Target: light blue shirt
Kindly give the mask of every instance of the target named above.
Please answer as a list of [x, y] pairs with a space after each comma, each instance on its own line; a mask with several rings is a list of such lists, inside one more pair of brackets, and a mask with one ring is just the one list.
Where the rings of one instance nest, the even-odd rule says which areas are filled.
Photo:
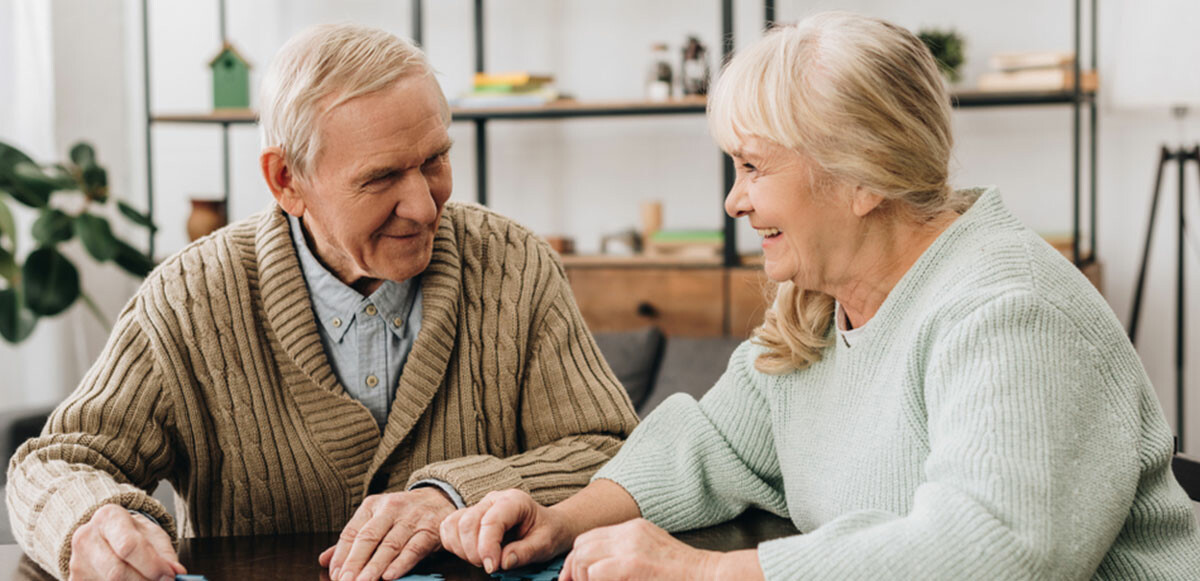
[[[366, 407], [382, 431], [385, 425], [403, 368], [420, 329], [423, 310], [419, 276], [400, 282], [386, 280], [370, 297], [365, 297], [330, 273], [315, 257], [308, 245], [299, 218], [288, 215], [293, 241], [313, 307], [319, 333], [325, 352], [337, 378], [347, 393]], [[449, 484], [439, 480], [424, 480], [414, 484], [412, 488], [433, 484], [443, 490], [460, 509], [465, 505], [460, 495]]]
[[293, 241], [310, 295], [319, 332], [325, 352], [339, 381], [347, 393], [366, 407], [382, 431], [387, 418], [400, 376], [421, 324], [422, 300], [417, 276], [401, 282], [386, 280], [370, 297], [365, 297], [330, 273], [314, 256], [306, 241], [299, 218], [289, 216]]

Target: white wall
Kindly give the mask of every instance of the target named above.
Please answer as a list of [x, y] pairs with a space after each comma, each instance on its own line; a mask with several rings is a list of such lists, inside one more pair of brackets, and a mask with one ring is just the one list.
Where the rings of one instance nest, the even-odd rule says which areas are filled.
[[[636, 225], [639, 201], [662, 199], [668, 228], [721, 226], [721, 166], [701, 117], [489, 123], [491, 205], [544, 233], [571, 233], [582, 251], [595, 251], [601, 235]], [[490, 0], [487, 4], [487, 62], [490, 70], [525, 69], [555, 73], [562, 89], [584, 99], [638, 99], [650, 44], [665, 41], [676, 51], [687, 33], [697, 33], [715, 56], [720, 51], [720, 2], [616, 0]], [[56, 28], [68, 36], [55, 44], [74, 56], [56, 61], [65, 102], [58, 107], [60, 142], [90, 133], [134, 203], [144, 205], [141, 106], [140, 1], [112, 0], [96, 3], [56, 1]], [[953, 180], [959, 185], [996, 184], [1014, 211], [1040, 232], [1064, 232], [1070, 228], [1071, 111], [1066, 106], [956, 112], [957, 148]], [[1127, 318], [1159, 142], [1178, 139], [1180, 128], [1163, 113], [1123, 112], [1102, 101], [1099, 138], [1099, 253], [1105, 269], [1105, 294], [1121, 320]], [[1030, 0], [996, 3], [937, 0], [794, 0], [777, 2], [779, 20], [792, 20], [822, 9], [845, 8], [879, 15], [909, 27], [954, 27], [967, 37], [966, 86], [986, 68], [987, 55], [1004, 50], [1071, 49], [1071, 3]], [[211, 102], [206, 63], [219, 46], [216, 2], [157, 0], [151, 3], [152, 104], [157, 112], [206, 110]], [[347, 19], [370, 23], [406, 36], [411, 29], [409, 4], [384, 0], [229, 2], [229, 35], [253, 63], [252, 84], [256, 84], [275, 50], [293, 33], [311, 23]], [[161, 254], [182, 248], [189, 196], [221, 194], [219, 132], [212, 127], [158, 126], [154, 129], [156, 216], [163, 228], [158, 240]], [[1173, 422], [1173, 246], [1164, 223], [1152, 263], [1139, 352]], [[448, 95], [466, 90], [473, 67], [471, 0], [426, 1], [425, 45]], [[232, 129], [232, 217], [239, 220], [266, 206], [269, 199], [257, 172], [257, 132], [245, 126]], [[456, 199], [474, 200], [473, 125], [454, 124]], [[739, 46], [751, 41], [762, 22], [761, 2], [736, 0], [735, 32]], [[1101, 77], [1111, 72], [1111, 46], [1121, 24], [1107, 2], [1100, 4]], [[1189, 450], [1200, 449], [1200, 371], [1192, 368]], [[75, 76], [86, 74], [126, 79], [97, 98]], [[90, 20], [120, 4], [124, 15], [106, 17], [112, 28], [101, 34]], [[1199, 267], [1195, 254], [1189, 256], [1191, 296], [1195, 300]], [[753, 233], [742, 227], [738, 245], [747, 252], [756, 248]], [[110, 304], [119, 304], [130, 291], [124, 286], [105, 295]], [[1193, 119], [1184, 127], [1191, 136], [1200, 135], [1200, 121]], [[1175, 212], [1170, 202], [1160, 210], [1168, 217]]]

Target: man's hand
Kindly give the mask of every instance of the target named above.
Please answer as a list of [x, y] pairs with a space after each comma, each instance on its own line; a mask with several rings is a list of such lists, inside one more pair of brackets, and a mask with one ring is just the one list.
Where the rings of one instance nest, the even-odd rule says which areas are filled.
[[422, 559], [441, 547], [439, 529], [442, 520], [457, 508], [441, 490], [435, 487], [422, 487], [411, 491], [368, 496], [342, 531], [337, 544], [323, 552], [319, 557], [320, 566], [329, 567], [332, 581], [375, 581], [381, 578], [394, 579], [406, 574]]
[[177, 574], [185, 574], [186, 570], [179, 561], [169, 536], [160, 526], [141, 515], [134, 515], [121, 505], [109, 504], [98, 509], [88, 522], [76, 529], [71, 539], [70, 579], [82, 581], [95, 579], [112, 580], [131, 580], [172, 581]]

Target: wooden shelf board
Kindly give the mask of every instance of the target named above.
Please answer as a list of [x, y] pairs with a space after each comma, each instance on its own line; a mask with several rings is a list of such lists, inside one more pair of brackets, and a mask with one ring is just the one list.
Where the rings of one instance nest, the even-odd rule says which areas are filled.
[[638, 255], [619, 256], [615, 255], [571, 255], [561, 255], [561, 259], [565, 267], [612, 268], [639, 267], [678, 267], [687, 268], [710, 267], [722, 267], [721, 257], [701, 258], [678, 258]]
[[[706, 97], [698, 96], [659, 102], [629, 100], [623, 101], [581, 101], [566, 99], [541, 106], [471, 108], [455, 107], [451, 109], [453, 121], [475, 121], [491, 119], [540, 119], [681, 114], [703, 114], [706, 109]], [[952, 93], [952, 102], [957, 108], [970, 108], [1064, 104], [1074, 103], [1076, 97], [1073, 91], [1007, 92], [959, 91]], [[169, 113], [153, 115], [150, 120], [155, 123], [210, 124], [252, 124], [257, 122], [257, 112], [246, 109], [188, 113]], [[1081, 93], [1080, 99], [1087, 100], [1094, 97], [1095, 91]]]
[[182, 113], [160, 114], [151, 116], [151, 120], [156, 123], [216, 124], [252, 124], [257, 123], [257, 112], [249, 109], [231, 109], [197, 113]]

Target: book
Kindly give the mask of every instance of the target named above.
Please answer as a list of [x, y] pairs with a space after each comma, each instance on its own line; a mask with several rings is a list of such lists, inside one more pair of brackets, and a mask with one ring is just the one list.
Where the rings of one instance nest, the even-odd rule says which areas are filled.
[[1027, 69], [1060, 68], [1072, 69], [1076, 58], [1073, 52], [1053, 51], [1038, 51], [1036, 52], [1014, 52], [998, 53], [991, 56], [988, 62], [991, 68], [998, 71], [1013, 71]]
[[554, 83], [554, 76], [532, 74], [528, 72], [520, 71], [516, 72], [492, 73], [474, 73], [474, 87], [500, 86], [519, 87], [534, 87]]
[[723, 233], [718, 230], [661, 230], [656, 232], [645, 242], [644, 252], [647, 256], [658, 257], [689, 258], [711, 258], [720, 257], [723, 249], [724, 241]]
[[559, 99], [559, 92], [550, 86], [535, 90], [509, 93], [501, 92], [471, 92], [450, 100], [450, 105], [454, 107], [469, 108], [532, 107], [545, 105]]
[[[1067, 68], [1054, 67], [1046, 68], [988, 72], [980, 75], [977, 85], [978, 90], [988, 92], [1056, 91], [1061, 90], [1070, 90], [1074, 88], [1074, 70]], [[1095, 91], [1098, 86], [1098, 78], [1095, 71], [1084, 71], [1082, 87], [1083, 91]]]

